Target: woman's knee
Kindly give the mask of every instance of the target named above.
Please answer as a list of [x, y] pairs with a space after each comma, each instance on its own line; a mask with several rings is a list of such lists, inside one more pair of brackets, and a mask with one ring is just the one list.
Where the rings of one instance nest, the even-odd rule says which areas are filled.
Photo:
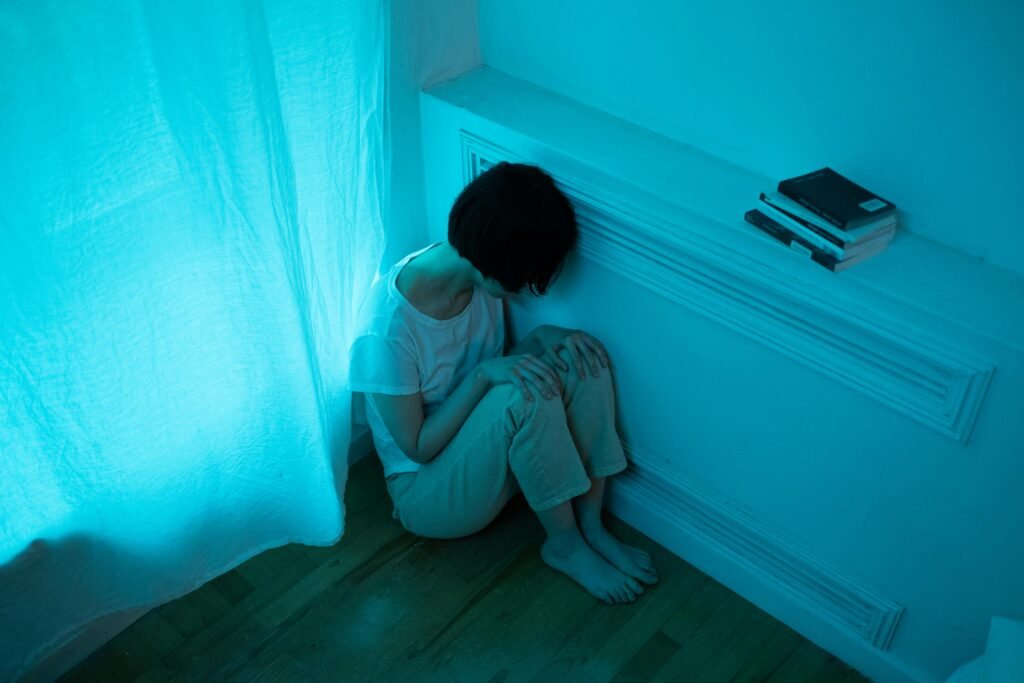
[[515, 409], [532, 411], [538, 408], [556, 407], [556, 404], [560, 405], [556, 399], [546, 399], [539, 388], [527, 380], [527, 387], [532, 398], [528, 398], [519, 385], [515, 384], [502, 384], [491, 388], [485, 396], [485, 399], [499, 401], [504, 405]]
[[558, 351], [558, 355], [568, 366], [568, 370], [562, 371], [561, 375], [568, 389], [570, 382], [575, 390], [610, 390], [612, 385], [612, 378], [610, 368], [597, 364], [597, 376], [594, 376], [593, 369], [585, 357], [580, 359], [584, 375], [581, 379], [579, 372], [580, 368], [568, 349], [563, 348]]
[[513, 400], [515, 394], [519, 393], [518, 388], [511, 384], [498, 384], [491, 387], [484, 396], [484, 400], [497, 400], [503, 403], [507, 403]]
[[560, 396], [545, 398], [538, 387], [527, 383], [533, 400], [528, 399], [519, 386], [511, 384], [505, 384], [494, 387], [484, 396], [485, 400], [492, 401], [502, 408], [506, 417], [507, 436], [511, 437], [515, 433], [522, 429], [527, 429], [540, 418], [544, 422], [554, 419], [565, 420], [565, 406]]

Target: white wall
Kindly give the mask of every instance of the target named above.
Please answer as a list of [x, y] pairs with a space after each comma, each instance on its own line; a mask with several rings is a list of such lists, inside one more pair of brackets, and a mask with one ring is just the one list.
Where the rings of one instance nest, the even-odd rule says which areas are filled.
[[[421, 102], [429, 238], [444, 239], [446, 211], [467, 180], [466, 134], [492, 150], [488, 159], [530, 160], [550, 169], [561, 182], [584, 183], [615, 214], [629, 217], [620, 234], [627, 245], [605, 262], [576, 249], [546, 298], [512, 297], [512, 331], [517, 337], [543, 322], [584, 329], [601, 338], [613, 358], [620, 433], [632, 451], [646, 454], [610, 484], [609, 506], [612, 512], [825, 648], [881, 681], [942, 681], [961, 663], [982, 653], [992, 615], [1023, 616], [1024, 518], [1019, 492], [1024, 486], [1024, 423], [1017, 418], [1024, 385], [1024, 315], [1007, 302], [1024, 299], [1024, 278], [910, 236], [881, 257], [838, 275], [797, 258], [743, 226], [738, 198], [761, 182], [760, 177], [486, 67], [429, 90]], [[827, 586], [856, 582], [906, 610], [888, 650], [828, 625], [855, 608], [825, 606], [825, 619], [801, 614], [790, 590], [752, 575], [799, 545], [808, 554], [783, 568], [801, 590], [811, 586], [819, 562], [830, 567]], [[1008, 300], [998, 317], [966, 321], [959, 305], [937, 312], [895, 275], [910, 271], [920, 278], [937, 269], [974, 292]], [[984, 368], [996, 369], [989, 389], [978, 398], [979, 418], [967, 443], [918, 417], [915, 408], [957, 406], [967, 377]], [[656, 483], [662, 493], [631, 505], [616, 493], [634, 477]], [[721, 520], [719, 509], [740, 509], [712, 537], [696, 538], [686, 530], [697, 520]], [[712, 186], [678, 204], [674, 188], [704, 184], [724, 185], [720, 196], [700, 207]], [[644, 247], [647, 216], [657, 216], [665, 234], [656, 253]], [[677, 491], [703, 489], [695, 516], [677, 506]], [[828, 360], [818, 349], [852, 347], [854, 358]], [[775, 340], [803, 337], [795, 352], [780, 353]], [[767, 310], [772, 323], [752, 332], [749, 321]], [[803, 292], [806, 308], [782, 301], [790, 291]], [[583, 243], [601, 238], [592, 225], [584, 224]], [[875, 390], [863, 390], [873, 374], [883, 379]], [[734, 539], [747, 538], [737, 560]], [[884, 275], [893, 288], [875, 286]], [[881, 335], [864, 344], [863, 333]], [[779, 305], [764, 299], [774, 291]], [[929, 359], [947, 359], [931, 369]]]
[[899, 205], [907, 229], [1024, 274], [1024, 232], [1019, 225], [1024, 209], [1024, 39], [1024, 5], [1010, 0], [981, 0], [969, 3], [928, 0], [869, 0], [853, 3], [782, 0], [778, 2], [681, 2], [674, 0], [622, 3], [609, 0], [480, 0], [480, 38], [484, 63], [778, 179], [829, 165]]
[[[1024, 41], [1018, 41], [1024, 12], [1011, 2], [954, 3], [916, 2], [835, 4], [785, 0], [781, 3], [714, 3], [504, 0], [478, 0], [482, 62], [777, 180], [829, 164], [898, 204], [908, 230], [978, 258], [977, 282], [1002, 279], [1019, 283], [1024, 273], [1024, 232], [1015, 226], [1024, 202], [1018, 186], [1023, 177]], [[1024, 425], [1016, 417], [1024, 392], [1024, 330], [974, 324], [968, 313], [944, 315], [937, 340], [988, 360], [997, 369], [971, 441], [965, 447], [795, 361], [610, 272], [574, 258], [549, 297], [516, 310], [524, 329], [541, 321], [583, 327], [601, 337], [617, 359], [624, 436], [665, 460], [680, 477], [701, 483], [907, 608], [888, 656], [925, 679], [940, 680], [966, 659], [981, 654], [992, 614], [1024, 617], [1022, 585], [1024, 516], [1018, 493], [1024, 485]], [[488, 126], [475, 117], [431, 105], [433, 123], [423, 130], [428, 238], [443, 239], [445, 213], [464, 178], [451, 132], [465, 125]], [[835, 281], [883, 289], [882, 266], [866, 264]], [[960, 288], [936, 267], [934, 283], [902, 283], [907, 293]], [[922, 316], [896, 320], [913, 328], [930, 314], [908, 295], [906, 309]], [[516, 137], [494, 125], [488, 129], [501, 144]], [[615, 158], [594, 139], [594, 158]]]
[[391, 145], [390, 185], [385, 215], [386, 245], [381, 267], [385, 269], [408, 253], [425, 245], [427, 240], [423, 180], [423, 166], [420, 137], [419, 91], [423, 88], [452, 77], [480, 64], [477, 0], [391, 0], [390, 99], [387, 134]]

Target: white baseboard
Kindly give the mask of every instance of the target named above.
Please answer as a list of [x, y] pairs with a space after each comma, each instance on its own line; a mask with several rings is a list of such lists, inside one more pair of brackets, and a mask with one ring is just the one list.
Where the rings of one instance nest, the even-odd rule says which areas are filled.
[[739, 507], [658, 465], [658, 458], [638, 448], [625, 445], [631, 467], [609, 481], [606, 506], [611, 513], [705, 573], [874, 680], [925, 683], [932, 678], [886, 652], [898, 627], [905, 608], [854, 577], [815, 558], [809, 551], [765, 525]]

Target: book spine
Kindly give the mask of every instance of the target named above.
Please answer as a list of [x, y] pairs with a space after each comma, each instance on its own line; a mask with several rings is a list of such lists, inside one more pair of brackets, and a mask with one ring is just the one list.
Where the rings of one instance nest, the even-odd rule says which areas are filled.
[[745, 220], [793, 250], [806, 254], [812, 261], [834, 272], [838, 260], [833, 256], [822, 251], [815, 246], [796, 235], [791, 231], [756, 209], [745, 212]]
[[796, 222], [808, 230], [812, 231], [840, 249], [845, 249], [848, 245], [847, 241], [816, 225], [771, 202], [765, 193], [761, 192], [760, 199], [762, 202]]
[[885, 250], [884, 244], [882, 247], [874, 249], [868, 250], [862, 253], [837, 263], [835, 269], [836, 272], [846, 269], [862, 261], [869, 259]]
[[884, 230], [890, 226], [894, 227], [898, 222], [894, 212], [890, 212], [888, 215], [858, 227], [841, 230], [789, 197], [777, 191], [769, 193], [761, 193], [763, 201], [782, 212], [795, 216], [804, 222], [814, 225], [818, 230], [827, 232], [843, 242], [844, 249], [872, 238], [879, 230]]
[[838, 259], [843, 259], [844, 249], [837, 246], [814, 231], [807, 228], [801, 222], [793, 220], [785, 213], [778, 210], [769, 204], [762, 202], [755, 208], [761, 213], [798, 237], [810, 243], [818, 249]]

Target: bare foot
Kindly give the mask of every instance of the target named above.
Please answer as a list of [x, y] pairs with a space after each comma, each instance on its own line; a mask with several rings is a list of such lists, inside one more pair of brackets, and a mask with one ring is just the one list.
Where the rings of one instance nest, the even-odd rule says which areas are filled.
[[541, 556], [546, 564], [566, 574], [580, 584], [593, 595], [607, 604], [632, 602], [644, 590], [640, 584], [611, 565], [600, 556], [586, 543], [580, 540], [565, 547], [558, 548], [548, 540], [542, 545]]
[[595, 528], [587, 529], [581, 528], [581, 532], [588, 544], [610, 563], [628, 576], [648, 584], [653, 584], [657, 582], [657, 575], [650, 554], [638, 548], [626, 544], [615, 538], [604, 526], [600, 525]]

